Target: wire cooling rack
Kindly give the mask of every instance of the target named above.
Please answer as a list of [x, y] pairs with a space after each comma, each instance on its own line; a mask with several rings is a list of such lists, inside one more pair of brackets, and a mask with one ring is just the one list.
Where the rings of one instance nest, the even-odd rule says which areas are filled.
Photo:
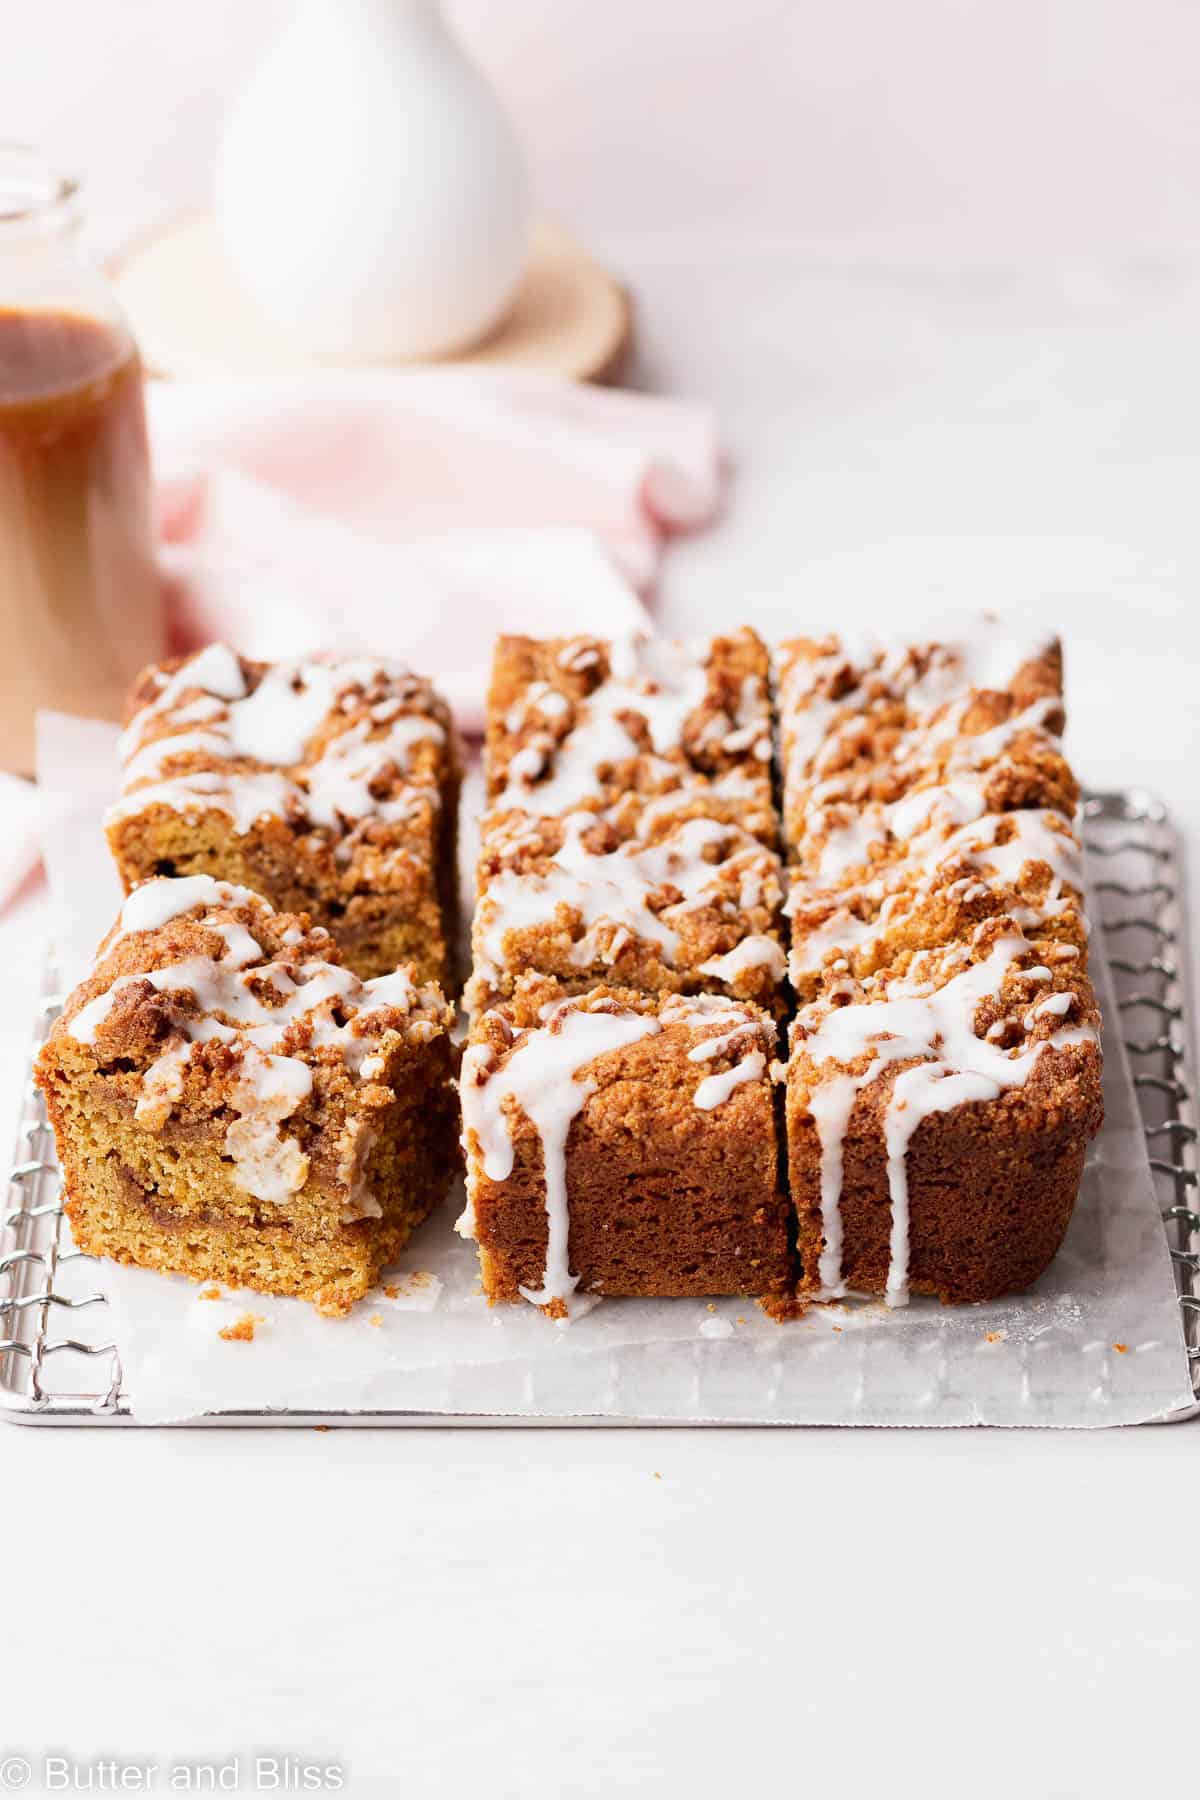
[[[1200, 1145], [1181, 849], [1162, 804], [1139, 789], [1088, 796], [1084, 806], [1084, 834], [1104, 951], [1110, 963], [1173, 1265], [1196, 1404], [1172, 1414], [1172, 1422], [1200, 1414]], [[107, 1328], [107, 1301], [101, 1287], [103, 1266], [73, 1249], [64, 1228], [60, 1175], [41, 1095], [27, 1082], [7, 1206], [0, 1233], [0, 1414], [20, 1422], [134, 1424], [123, 1394], [119, 1349]], [[328, 1422], [367, 1424], [508, 1424], [522, 1421], [378, 1411], [315, 1414], [278, 1411], [210, 1414], [194, 1423], [253, 1425]], [[61, 997], [49, 996], [40, 1008], [34, 1055], [61, 1008]]]

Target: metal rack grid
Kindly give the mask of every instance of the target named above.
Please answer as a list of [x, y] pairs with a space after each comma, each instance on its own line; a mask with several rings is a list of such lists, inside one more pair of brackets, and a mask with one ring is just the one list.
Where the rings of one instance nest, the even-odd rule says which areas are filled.
[[[1172, 1422], [1200, 1414], [1200, 1141], [1181, 849], [1162, 804], [1140, 790], [1091, 795], [1084, 803], [1084, 833], [1099, 924], [1113, 976], [1174, 1270], [1196, 1404], [1172, 1415]], [[0, 1413], [18, 1422], [135, 1424], [123, 1394], [119, 1348], [105, 1331], [106, 1296], [91, 1284], [100, 1267], [63, 1243], [61, 1180], [41, 1097], [30, 1081], [25, 1092], [8, 1202], [0, 1227]], [[319, 1418], [332, 1422], [407, 1425], [438, 1423], [503, 1424], [519, 1421], [376, 1411], [314, 1414], [278, 1411], [214, 1413], [194, 1424], [310, 1424]], [[61, 997], [51, 995], [40, 1007], [34, 1054], [61, 1009]]]

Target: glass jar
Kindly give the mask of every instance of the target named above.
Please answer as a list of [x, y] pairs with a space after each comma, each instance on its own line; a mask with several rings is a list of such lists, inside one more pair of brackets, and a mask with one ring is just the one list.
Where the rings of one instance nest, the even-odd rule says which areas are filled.
[[33, 771], [35, 711], [48, 707], [80, 715], [117, 719], [133, 675], [165, 648], [162, 605], [154, 558], [152, 507], [140, 360], [132, 335], [103, 277], [76, 245], [75, 185], [54, 176], [31, 150], [0, 144], [0, 646], [0, 767], [24, 775]]

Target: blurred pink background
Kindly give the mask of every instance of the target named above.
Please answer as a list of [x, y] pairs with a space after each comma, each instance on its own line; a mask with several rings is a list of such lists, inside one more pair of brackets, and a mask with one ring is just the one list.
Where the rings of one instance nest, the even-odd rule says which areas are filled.
[[[960, 261], [1191, 246], [1200, 227], [1200, 6], [1175, 0], [750, 0], [448, 0], [447, 13], [508, 98], [527, 136], [543, 203], [571, 220], [600, 247], [644, 233], [752, 233], [844, 257], [952, 256]], [[0, 60], [0, 111], [5, 135], [42, 141], [60, 163], [87, 171], [93, 229], [107, 247], [203, 191], [223, 109], [288, 8], [285, 0], [42, 0], [21, 10], [18, 54]]]

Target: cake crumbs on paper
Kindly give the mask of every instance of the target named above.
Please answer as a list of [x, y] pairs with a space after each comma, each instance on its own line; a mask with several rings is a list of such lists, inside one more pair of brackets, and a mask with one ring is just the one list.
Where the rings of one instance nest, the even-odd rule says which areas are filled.
[[331, 1431], [334, 1427], [326, 1423], [320, 1423], [311, 1428], [315, 1431], [322, 1433]]
[[225, 1341], [249, 1342], [254, 1340], [257, 1325], [266, 1322], [263, 1316], [246, 1312], [234, 1323], [219, 1329], [218, 1336]]
[[744, 1317], [737, 1317], [735, 1323], [739, 1326], [745, 1326], [747, 1322]]
[[809, 1301], [793, 1293], [760, 1296], [756, 1305], [774, 1322], [780, 1324], [801, 1319], [809, 1309]]
[[419, 1270], [408, 1273], [396, 1281], [384, 1283], [382, 1290], [385, 1296], [392, 1300], [411, 1295], [429, 1287], [434, 1278], [430, 1271]]
[[716, 1309], [714, 1302], [711, 1301], [707, 1303], [707, 1311], [710, 1313], [715, 1313]]
[[202, 1289], [197, 1297], [201, 1300], [206, 1301], [212, 1301], [217, 1300], [223, 1297], [221, 1288], [215, 1285]]
[[996, 1330], [985, 1333], [985, 1343], [992, 1344], [1007, 1340], [1007, 1331], [1003, 1330]]
[[661, 1472], [656, 1470], [652, 1472], [653, 1474], [653, 1478], [658, 1481], [662, 1481], [662, 1476]]
[[380, 1328], [383, 1324], [383, 1314], [376, 1312], [370, 1315], [368, 1319], [368, 1324], [373, 1327]]
[[1121, 1342], [1117, 1342], [1112, 1345], [1112, 1349], [1117, 1353], [1124, 1354], [1128, 1352], [1129, 1346], [1125, 1343]]

